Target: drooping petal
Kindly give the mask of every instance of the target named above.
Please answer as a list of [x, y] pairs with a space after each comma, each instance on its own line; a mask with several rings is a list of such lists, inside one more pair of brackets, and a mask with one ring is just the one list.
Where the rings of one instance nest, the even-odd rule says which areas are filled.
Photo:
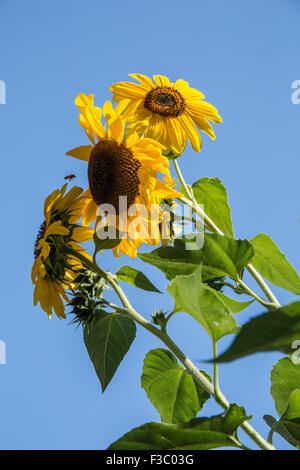
[[191, 115], [192, 120], [197, 127], [204, 132], [205, 132], [214, 140], [216, 139], [215, 134], [213, 129], [209, 122], [203, 118], [198, 117], [194, 116]]
[[58, 291], [56, 285], [52, 283], [49, 287], [50, 287], [50, 292], [52, 303], [53, 308], [55, 312], [55, 313], [59, 319], [64, 318], [66, 318], [64, 304]]
[[46, 230], [44, 236], [44, 238], [46, 238], [51, 235], [57, 234], [64, 235], [68, 235], [69, 233], [69, 229], [65, 228], [67, 227], [62, 226], [62, 222], [59, 220], [51, 224]]
[[187, 108], [188, 112], [194, 116], [201, 118], [207, 119], [213, 122], [217, 123], [221, 123], [222, 119], [217, 110], [213, 105], [204, 101], [200, 101], [197, 103], [190, 103], [188, 102]]
[[180, 122], [182, 126], [182, 127], [186, 134], [191, 144], [191, 145], [196, 152], [200, 152], [201, 148], [201, 138], [197, 130], [191, 121], [186, 115], [182, 115], [181, 117], [180, 115]]

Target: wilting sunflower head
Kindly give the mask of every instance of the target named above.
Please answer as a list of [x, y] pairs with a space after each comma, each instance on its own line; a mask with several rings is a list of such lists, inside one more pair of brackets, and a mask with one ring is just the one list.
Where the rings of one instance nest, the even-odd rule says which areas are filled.
[[[93, 105], [93, 95], [87, 96], [82, 93], [74, 100], [81, 112], [79, 122], [86, 132], [93, 145], [77, 147], [66, 154], [85, 161], [88, 165], [88, 171], [89, 189], [87, 194], [86, 205], [83, 211], [83, 224], [90, 223], [96, 218], [97, 209], [105, 207], [102, 212], [109, 216], [109, 224], [119, 229], [124, 235], [119, 245], [112, 250], [117, 257], [121, 253], [128, 254], [132, 257], [136, 257], [136, 249], [144, 242], [156, 245], [160, 240], [159, 223], [158, 217], [152, 217], [151, 206], [160, 204], [161, 199], [178, 197], [182, 196], [174, 189], [169, 170], [169, 161], [162, 153], [163, 145], [149, 138], [140, 138], [134, 127], [125, 131], [125, 123], [114, 109], [109, 101], [104, 104], [103, 113], [106, 123], [105, 128], [101, 122], [102, 110]], [[164, 180], [159, 180], [158, 173], [164, 174]], [[141, 215], [142, 210], [143, 215], [138, 225], [136, 219]], [[126, 221], [126, 226], [124, 229], [124, 213]], [[122, 216], [122, 228], [119, 220]], [[112, 216], [116, 216], [113, 222]]]
[[67, 301], [69, 300], [64, 290], [72, 287], [78, 271], [82, 266], [71, 252], [79, 252], [89, 257], [85, 250], [78, 243], [92, 239], [93, 234], [93, 230], [87, 227], [79, 226], [77, 223], [81, 216], [82, 208], [85, 203], [85, 197], [81, 188], [75, 186], [66, 194], [67, 183], [61, 189], [57, 189], [46, 198], [44, 205], [44, 220], [41, 225], [34, 246], [34, 262], [31, 275], [34, 286], [34, 305], [39, 303], [50, 319], [53, 309], [59, 318], [65, 318], [63, 299]]
[[196, 89], [191, 88], [187, 82], [181, 79], [172, 84], [167, 77], [158, 75], [153, 76], [153, 80], [143, 74], [129, 74], [141, 83], [121, 82], [113, 84], [109, 89], [114, 93], [113, 100], [118, 102], [118, 110], [122, 119], [128, 120], [131, 124], [135, 125], [137, 132], [142, 131], [146, 137], [150, 137], [164, 145], [166, 154], [171, 151], [178, 155], [182, 153], [186, 145], [188, 138], [195, 152], [201, 151], [201, 139], [198, 129], [208, 134], [211, 138], [215, 139], [214, 131], [208, 120], [217, 123], [223, 122], [217, 111], [210, 103], [203, 101], [204, 95]]

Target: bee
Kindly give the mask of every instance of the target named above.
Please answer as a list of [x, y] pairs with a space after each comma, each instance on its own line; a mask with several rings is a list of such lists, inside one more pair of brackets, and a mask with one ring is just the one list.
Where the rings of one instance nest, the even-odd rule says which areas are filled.
[[73, 180], [76, 176], [75, 174], [71, 174], [64, 177], [65, 180], [69, 180], [69, 181]]

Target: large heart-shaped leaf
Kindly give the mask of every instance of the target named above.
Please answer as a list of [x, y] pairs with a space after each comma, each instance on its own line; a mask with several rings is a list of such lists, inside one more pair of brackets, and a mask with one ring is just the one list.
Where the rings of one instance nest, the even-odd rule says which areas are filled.
[[134, 321], [127, 317], [114, 313], [109, 314], [102, 310], [97, 313], [95, 320], [84, 328], [84, 341], [90, 358], [94, 366], [102, 387], [103, 393], [113, 377], [120, 363], [129, 349], [131, 344], [135, 337], [136, 331], [136, 326]]
[[209, 398], [209, 394], [199, 385], [194, 380], [178, 363], [176, 359], [170, 351], [159, 348], [148, 352], [144, 360], [143, 373], [141, 380], [142, 386], [151, 402], [159, 412], [162, 422], [169, 423], [179, 423], [186, 422], [194, 418], [204, 405], [205, 401]]

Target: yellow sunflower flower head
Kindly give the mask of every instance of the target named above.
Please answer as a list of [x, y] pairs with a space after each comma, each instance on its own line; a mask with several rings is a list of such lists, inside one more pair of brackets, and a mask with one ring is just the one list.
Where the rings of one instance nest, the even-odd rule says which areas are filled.
[[44, 205], [44, 219], [37, 236], [34, 248], [34, 262], [31, 273], [32, 281], [35, 286], [34, 291], [34, 306], [39, 302], [43, 310], [47, 313], [50, 319], [53, 310], [59, 318], [65, 318], [65, 309], [63, 300], [68, 300], [65, 290], [73, 287], [78, 270], [83, 268], [76, 258], [70, 254], [66, 247], [78, 252], [88, 257], [90, 255], [78, 244], [93, 238], [93, 229], [76, 224], [81, 217], [83, 205], [86, 203], [82, 188], [75, 186], [67, 193], [67, 183], [62, 188], [54, 191], [46, 198]]
[[[86, 161], [88, 165], [88, 172], [89, 188], [86, 194], [87, 198], [83, 213], [83, 224], [89, 224], [96, 219], [98, 206], [109, 205], [113, 207], [118, 220], [122, 217], [123, 221], [121, 229], [119, 221], [113, 221], [108, 212], [107, 225], [114, 225], [123, 233], [121, 241], [113, 250], [114, 255], [127, 254], [134, 258], [137, 253], [137, 249], [144, 242], [155, 245], [160, 242], [159, 219], [159, 214], [151, 215], [151, 207], [160, 204], [161, 199], [178, 197], [182, 195], [174, 189], [169, 170], [169, 161], [162, 153], [163, 145], [150, 138], [140, 138], [133, 125], [129, 130], [125, 129], [125, 122], [113, 108], [111, 102], [107, 101], [103, 107], [103, 113], [106, 123], [105, 128], [101, 122], [102, 110], [93, 104], [93, 95], [87, 96], [80, 92], [75, 101], [80, 111], [79, 123], [85, 130], [92, 144], [88, 146], [81, 146], [69, 151], [67, 155]], [[122, 197], [126, 200], [125, 207], [119, 204]], [[159, 179], [158, 173], [163, 174], [164, 180]], [[124, 213], [126, 213], [126, 226], [124, 229]], [[99, 217], [98, 221], [103, 224], [103, 218]], [[147, 215], [140, 207], [147, 209]]]
[[190, 87], [186, 81], [180, 79], [173, 83], [165, 76], [155, 75], [152, 79], [142, 74], [129, 74], [141, 83], [119, 82], [114, 84], [109, 88], [114, 95], [112, 100], [118, 103], [118, 111], [121, 117], [136, 127], [137, 132], [144, 132], [145, 137], [151, 138], [161, 143], [165, 148], [164, 154], [172, 152], [179, 156], [184, 150], [188, 139], [195, 152], [200, 152], [202, 143], [198, 129], [208, 134], [214, 140], [215, 135], [212, 127], [208, 121], [219, 123], [223, 122], [215, 107], [203, 100], [205, 96], [199, 91]]

